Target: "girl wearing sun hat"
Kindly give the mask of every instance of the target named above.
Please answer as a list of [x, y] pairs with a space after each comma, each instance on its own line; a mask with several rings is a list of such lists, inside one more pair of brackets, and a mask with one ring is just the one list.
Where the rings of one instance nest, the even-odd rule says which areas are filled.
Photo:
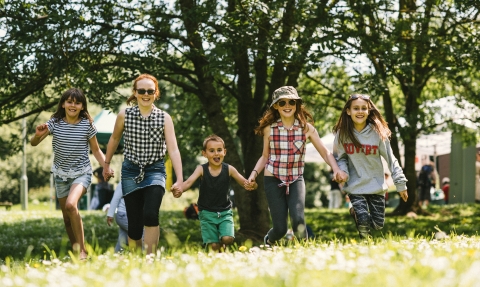
[[304, 215], [305, 201], [305, 184], [303, 178], [306, 144], [306, 140], [309, 139], [325, 161], [331, 166], [336, 180], [341, 182], [347, 179], [346, 174], [340, 170], [331, 152], [325, 147], [313, 125], [313, 117], [304, 107], [296, 89], [291, 86], [284, 86], [277, 89], [273, 92], [271, 106], [259, 121], [259, 125], [255, 130], [256, 134], [264, 137], [263, 152], [248, 180], [254, 182], [259, 173], [264, 169], [264, 177], [265, 191], [272, 220], [273, 226], [264, 238], [265, 245], [270, 245], [286, 235], [288, 227], [287, 221], [289, 213], [293, 231], [298, 238], [307, 238], [307, 233]]

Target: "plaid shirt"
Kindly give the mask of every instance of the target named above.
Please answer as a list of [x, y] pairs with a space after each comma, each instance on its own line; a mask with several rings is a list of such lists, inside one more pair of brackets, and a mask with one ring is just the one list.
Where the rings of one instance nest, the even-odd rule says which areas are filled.
[[286, 193], [289, 194], [289, 185], [297, 180], [301, 176], [303, 175], [306, 144], [306, 136], [297, 119], [295, 121], [291, 129], [288, 129], [283, 126], [283, 123], [280, 118], [278, 121], [270, 126], [270, 150], [268, 162], [266, 164], [265, 168], [283, 182], [278, 186], [287, 186]]
[[150, 115], [146, 118], [141, 116], [138, 106], [125, 109], [124, 135], [125, 147], [124, 157], [137, 164], [140, 168], [140, 174], [134, 179], [137, 183], [142, 182], [144, 175], [144, 169], [146, 165], [151, 164], [164, 158], [166, 151], [166, 146], [164, 130], [164, 112], [154, 106]]

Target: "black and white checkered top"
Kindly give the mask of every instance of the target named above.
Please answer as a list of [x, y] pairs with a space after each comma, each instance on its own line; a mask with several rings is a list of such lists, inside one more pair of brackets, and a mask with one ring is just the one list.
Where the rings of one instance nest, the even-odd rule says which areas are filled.
[[142, 117], [142, 116], [137, 105], [136, 107], [126, 108], [125, 112], [124, 131], [124, 140], [125, 144], [124, 157], [136, 164], [140, 167], [140, 174], [135, 180], [137, 183], [143, 180], [145, 166], [151, 164], [164, 158], [166, 151], [166, 146], [164, 129], [165, 121], [165, 112], [154, 106], [150, 115], [146, 118]]

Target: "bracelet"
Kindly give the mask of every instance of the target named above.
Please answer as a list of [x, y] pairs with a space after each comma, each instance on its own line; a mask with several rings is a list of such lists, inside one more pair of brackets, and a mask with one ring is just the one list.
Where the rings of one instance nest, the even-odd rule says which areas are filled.
[[105, 164], [110, 164], [110, 162], [104, 161]]
[[257, 172], [256, 173], [256, 176], [258, 176], [258, 173], [255, 169], [251, 171]]

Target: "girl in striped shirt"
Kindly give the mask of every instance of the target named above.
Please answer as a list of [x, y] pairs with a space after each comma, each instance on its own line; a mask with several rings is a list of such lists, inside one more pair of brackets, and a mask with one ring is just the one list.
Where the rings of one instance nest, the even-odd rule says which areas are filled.
[[84, 234], [83, 223], [77, 206], [80, 199], [86, 192], [91, 182], [92, 169], [89, 157], [89, 148], [99, 163], [103, 165], [105, 157], [98, 144], [96, 136], [97, 130], [93, 124], [93, 120], [87, 109], [87, 100], [81, 89], [72, 88], [63, 93], [57, 107], [56, 111], [46, 123], [37, 126], [35, 134], [30, 141], [32, 146], [36, 146], [51, 133], [53, 137], [52, 142], [54, 154], [54, 159], [51, 170], [54, 176], [56, 195], [59, 201], [63, 216], [65, 227], [74, 252], [78, 253], [80, 260], [87, 259], [87, 254], [84, 241]]
[[255, 129], [255, 133], [264, 137], [263, 152], [248, 180], [252, 183], [264, 168], [264, 177], [265, 191], [273, 226], [264, 238], [265, 245], [270, 245], [285, 236], [288, 228], [287, 220], [289, 213], [292, 229], [298, 238], [307, 238], [307, 233], [304, 215], [305, 201], [305, 184], [303, 178], [306, 140], [309, 139], [325, 161], [330, 165], [334, 173], [333, 179], [340, 183], [347, 179], [346, 174], [340, 170], [331, 152], [325, 147], [313, 125], [313, 116], [302, 106], [302, 100], [293, 86], [283, 86], [273, 92], [271, 105], [259, 122], [259, 126]]

